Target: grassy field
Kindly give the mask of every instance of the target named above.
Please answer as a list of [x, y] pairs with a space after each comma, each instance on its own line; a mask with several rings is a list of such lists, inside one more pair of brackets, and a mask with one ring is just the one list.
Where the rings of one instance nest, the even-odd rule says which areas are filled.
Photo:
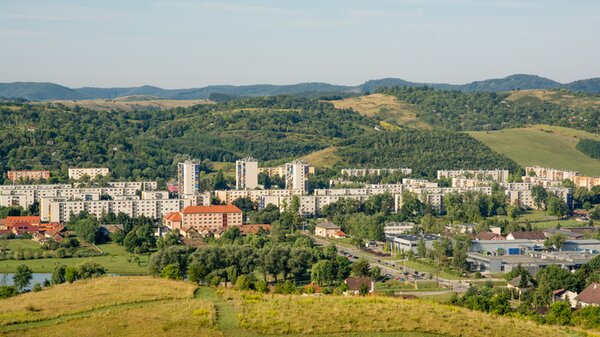
[[532, 90], [520, 90], [511, 92], [507, 100], [517, 100], [526, 97], [533, 97], [553, 103], [576, 108], [600, 107], [600, 99], [592, 97], [580, 97], [576, 96], [571, 93], [553, 90], [544, 90], [534, 89]]
[[600, 160], [591, 158], [580, 152], [575, 147], [581, 137], [600, 140], [600, 136], [582, 131], [573, 129], [542, 125], [525, 128], [509, 129], [494, 131], [485, 131], [469, 132], [469, 134], [487, 145], [495, 151], [505, 155], [512, 159], [522, 166], [532, 166], [536, 165], [561, 169], [575, 170], [585, 175], [600, 175]]
[[17, 250], [29, 250], [32, 252], [42, 252], [44, 251], [41, 247], [40, 243], [31, 240], [21, 239], [12, 239], [10, 240], [3, 240], [3, 242], [0, 242], [0, 247], [4, 247], [9, 250], [9, 252]]
[[144, 96], [144, 97], [129, 96], [116, 99], [103, 99], [81, 100], [57, 100], [49, 102], [45, 101], [39, 104], [53, 103], [62, 104], [71, 108], [78, 106], [93, 110], [115, 110], [126, 111], [146, 109], [161, 109], [161, 110], [179, 107], [189, 107], [200, 104], [212, 104], [212, 102], [207, 100], [169, 100], [155, 99], [151, 97]]
[[[108, 253], [109, 255], [103, 256], [72, 258], [65, 258], [61, 259], [57, 258], [45, 259], [21, 260], [8, 260], [0, 261], [0, 273], [11, 273], [16, 271], [17, 267], [21, 264], [25, 264], [32, 268], [33, 272], [38, 273], [50, 273], [58, 265], [74, 266], [86, 261], [91, 261], [99, 263], [106, 268], [108, 273], [112, 273], [122, 275], [143, 275], [147, 273], [148, 263], [149, 257], [145, 255], [137, 255], [139, 261], [134, 261], [134, 255], [126, 253], [123, 247], [112, 243], [108, 244], [98, 245], [99, 249]], [[22, 241], [20, 240], [8, 240], [11, 241]]]
[[[528, 210], [517, 219], [517, 223], [524, 224], [528, 221], [531, 223], [533, 228], [543, 229], [555, 227], [558, 223], [562, 227], [577, 227], [586, 226], [587, 223], [574, 220], [559, 220], [554, 216], [548, 215], [545, 211], [541, 210]], [[502, 220], [508, 220], [508, 216], [496, 216], [495, 218]]]
[[411, 104], [399, 101], [395, 97], [378, 93], [364, 96], [354, 97], [333, 101], [332, 102], [336, 108], [343, 109], [351, 109], [365, 116], [376, 118], [380, 121], [380, 124], [384, 129], [395, 130], [400, 126], [430, 129], [429, 125], [417, 119], [416, 114], [416, 107]]
[[180, 281], [171, 281], [146, 277], [105, 277], [56, 286], [36, 293], [29, 293], [0, 301], [0, 335], [9, 336], [211, 336], [257, 337], [262, 336], [318, 336], [361, 337], [395, 336], [414, 337], [439, 336], [550, 336], [576, 336], [563, 328], [539, 325], [534, 322], [491, 315], [435, 303], [429, 300], [406, 300], [382, 297], [349, 297], [333, 296], [309, 297], [298, 295], [268, 295], [202, 287], [194, 291], [196, 286]]
[[341, 161], [341, 158], [335, 153], [337, 149], [336, 147], [330, 147], [311, 153], [300, 158], [302, 160], [304, 160], [316, 167], [322, 167], [331, 168], [337, 163]]

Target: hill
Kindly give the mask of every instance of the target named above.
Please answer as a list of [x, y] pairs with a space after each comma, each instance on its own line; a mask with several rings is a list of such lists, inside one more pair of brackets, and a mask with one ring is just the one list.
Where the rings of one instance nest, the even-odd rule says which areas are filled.
[[543, 125], [538, 125], [526, 128], [507, 129], [496, 131], [487, 131], [469, 132], [469, 134], [485, 144], [495, 151], [507, 156], [522, 166], [528, 166], [537, 165], [562, 169], [576, 170], [583, 174], [600, 176], [600, 160], [589, 157], [579, 151], [575, 147], [581, 138], [600, 140], [600, 135], [567, 128]]
[[435, 89], [477, 92], [496, 92], [529, 89], [538, 89], [561, 88], [577, 92], [600, 93], [600, 78], [593, 78], [564, 84], [535, 75], [515, 74], [504, 78], [483, 80], [464, 84], [426, 83], [412, 82], [397, 78], [389, 78], [370, 80], [358, 85], [350, 86], [316, 82], [282, 85], [261, 84], [236, 86], [232, 85], [212, 85], [198, 88], [176, 89], [165, 89], [153, 86], [101, 88], [93, 87], [71, 88], [51, 83], [23, 82], [0, 83], [0, 97], [18, 97], [33, 100], [113, 99], [124, 96], [147, 95], [162, 99], [184, 100], [199, 99], [209, 99], [212, 94], [221, 94], [240, 97], [271, 96], [278, 95], [291, 95], [307, 97], [316, 97], [326, 95], [348, 95], [374, 92], [384, 87], [418, 87], [427, 86]]
[[417, 109], [414, 105], [400, 101], [392, 96], [378, 93], [369, 95], [348, 98], [340, 100], [331, 101], [337, 109], [351, 109], [359, 113], [364, 116], [374, 118], [379, 121], [380, 125], [384, 128], [394, 130], [400, 127], [410, 127], [427, 129], [431, 127], [416, 118]]
[[36, 104], [59, 104], [71, 108], [79, 107], [94, 110], [118, 110], [122, 111], [143, 110], [162, 110], [180, 107], [189, 107], [200, 104], [211, 104], [212, 102], [203, 99], [197, 100], [179, 100], [157, 99], [152, 96], [145, 96], [138, 95], [134, 96], [125, 96], [114, 99], [71, 100], [56, 100], [40, 102]]
[[241, 337], [268, 336], [361, 336], [365, 337], [388, 336], [422, 337], [431, 336], [520, 336], [573, 336], [561, 327], [539, 325], [534, 322], [499, 316], [418, 300], [408, 300], [380, 297], [347, 297], [337, 296], [305, 297], [298, 295], [264, 295], [252, 292], [225, 291], [202, 287], [194, 292], [195, 286], [189, 283], [145, 277], [105, 277], [54, 286], [36, 293], [29, 293], [0, 301], [0, 333], [4, 336], [80, 336], [237, 336]]

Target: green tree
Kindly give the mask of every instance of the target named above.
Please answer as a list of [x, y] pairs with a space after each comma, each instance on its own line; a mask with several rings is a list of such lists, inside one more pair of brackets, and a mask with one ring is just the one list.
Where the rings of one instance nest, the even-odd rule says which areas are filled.
[[17, 268], [16, 272], [13, 277], [13, 282], [16, 288], [20, 291], [29, 286], [31, 281], [33, 277], [33, 273], [30, 267], [26, 265], [22, 264], [17, 267]]
[[557, 250], [559, 250], [563, 247], [566, 242], [567, 238], [565, 234], [559, 232], [554, 234], [548, 238], [544, 241], [544, 246], [547, 248], [553, 248]]
[[54, 268], [51, 278], [51, 280], [52, 284], [56, 284], [54, 285], [65, 283], [66, 279], [65, 278], [66, 268], [68, 268], [64, 265], [59, 265]]
[[77, 268], [72, 266], [68, 266], [65, 271], [65, 281], [71, 283], [72, 283], [78, 279], [78, 272]]
[[549, 215], [551, 215], [556, 216], [558, 220], [559, 219], [563, 218], [567, 213], [568, 212], [568, 208], [566, 204], [561, 199], [554, 197], [550, 197], [547, 201], [547, 211]]
[[571, 325], [572, 321], [572, 310], [570, 306], [567, 302], [563, 301], [558, 301], [550, 305], [548, 313], [546, 315], [546, 321], [551, 324], [564, 325]]
[[537, 209], [542, 209], [542, 206], [546, 205], [546, 200], [548, 197], [548, 193], [546, 189], [543, 186], [539, 185], [536, 185], [532, 186], [531, 191], [532, 197]]
[[352, 275], [356, 276], [357, 277], [361, 277], [370, 276], [371, 271], [370, 270], [370, 266], [367, 260], [363, 258], [362, 258], [352, 264]]
[[162, 269], [160, 273], [161, 278], [169, 279], [174, 280], [178, 280], [182, 279], [182, 277], [179, 269], [177, 265], [173, 264], [169, 264]]
[[79, 219], [75, 224], [76, 234], [82, 239], [90, 243], [95, 243], [99, 236], [99, 228], [97, 222], [89, 218]]

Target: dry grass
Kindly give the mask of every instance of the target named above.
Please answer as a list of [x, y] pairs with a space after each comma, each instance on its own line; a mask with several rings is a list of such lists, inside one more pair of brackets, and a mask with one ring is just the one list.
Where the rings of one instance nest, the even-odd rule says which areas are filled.
[[575, 108], [596, 107], [600, 107], [600, 99], [596, 98], [577, 97], [577, 96], [567, 93], [558, 91], [533, 89], [535, 90], [523, 90], [511, 92], [508, 99], [513, 101], [527, 97], [534, 97], [546, 101]]
[[77, 106], [93, 110], [109, 110], [130, 111], [150, 108], [162, 110], [179, 107], [189, 107], [200, 104], [214, 104], [210, 101], [201, 99], [195, 100], [174, 100], [152, 99], [133, 99], [126, 97], [122, 97], [124, 98], [112, 99], [73, 100], [57, 100], [40, 102], [40, 104], [53, 103], [63, 104], [64, 105], [71, 108]]
[[171, 301], [141, 305], [123, 310], [112, 310], [96, 313], [91, 316], [74, 320], [69, 320], [52, 325], [39, 327], [27, 330], [18, 330], [9, 333], [5, 336], [38, 336], [51, 337], [76, 336], [80, 337], [95, 336], [175, 336], [179, 337], [206, 336], [215, 337], [224, 335], [216, 330], [216, 311], [213, 303], [195, 300], [175, 300]]
[[45, 319], [119, 304], [163, 299], [184, 298], [192, 298], [195, 288], [192, 284], [148, 277], [104, 277], [99, 279], [77, 281], [72, 284], [57, 285], [38, 293], [28, 293], [0, 301], [0, 326], [8, 324]]
[[330, 147], [317, 151], [316, 151], [300, 158], [306, 161], [312, 165], [318, 167], [333, 167], [337, 163], [341, 161], [341, 159], [336, 153], [338, 147]]
[[[265, 295], [233, 292], [227, 295], [234, 298], [240, 321], [240, 326], [260, 334], [313, 334], [363, 332], [422, 332], [454, 336], [494, 336], [503, 337], [516, 336], [520, 337], [535, 336], [569, 336], [568, 331], [558, 327], [540, 325], [533, 322], [512, 318], [492, 315], [450, 306], [417, 300], [407, 300], [379, 297], [362, 298], [358, 297], [345, 298], [328, 296], [317, 297]], [[301, 312], [302, 319], [297, 318]]]
[[380, 122], [381, 126], [386, 129], [396, 129], [400, 126], [429, 129], [429, 125], [417, 119], [416, 114], [417, 109], [414, 105], [397, 100], [395, 97], [382, 94], [373, 94], [365, 96], [354, 97], [330, 102], [337, 108], [342, 109], [351, 109], [364, 116], [377, 118]]

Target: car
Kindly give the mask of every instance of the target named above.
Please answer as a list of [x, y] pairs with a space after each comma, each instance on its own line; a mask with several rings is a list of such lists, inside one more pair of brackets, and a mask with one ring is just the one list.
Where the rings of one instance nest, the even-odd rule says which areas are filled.
[[358, 257], [356, 256], [352, 256], [353, 259], [358, 259]]

